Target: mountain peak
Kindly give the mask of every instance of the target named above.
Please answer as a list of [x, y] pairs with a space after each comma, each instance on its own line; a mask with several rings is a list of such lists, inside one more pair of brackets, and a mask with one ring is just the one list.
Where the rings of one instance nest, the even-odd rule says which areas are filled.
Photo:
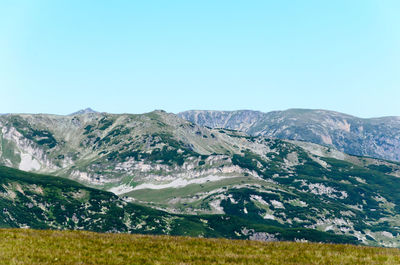
[[90, 113], [98, 113], [98, 112], [90, 108], [84, 108], [86, 109], [82, 109], [76, 112], [69, 114], [70, 115], [80, 115]]

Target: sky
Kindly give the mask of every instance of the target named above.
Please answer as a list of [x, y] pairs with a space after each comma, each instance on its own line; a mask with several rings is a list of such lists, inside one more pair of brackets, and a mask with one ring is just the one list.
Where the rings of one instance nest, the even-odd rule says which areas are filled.
[[247, 109], [267, 111], [295, 108], [328, 109], [363, 117], [400, 116], [400, 7], [400, 0], [337, 0], [333, 1], [309, 0], [251, 1], [221, 0], [185, 1], [85, 0], [0, 0], [0, 113], [43, 113], [66, 114], [88, 107], [101, 111], [116, 113], [145, 113], [159, 108], [173, 113], [193, 109], [230, 110]]

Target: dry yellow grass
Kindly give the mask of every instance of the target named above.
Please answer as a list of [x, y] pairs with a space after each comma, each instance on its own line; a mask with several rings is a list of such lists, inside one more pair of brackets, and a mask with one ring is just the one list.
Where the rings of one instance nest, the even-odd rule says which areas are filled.
[[0, 229], [0, 264], [121, 264], [400, 264], [400, 250], [396, 249], [363, 247], [348, 245], [341, 245], [281, 242], [267, 243], [251, 241], [216, 239], [204, 239], [181, 237], [133, 235], [121, 234], [103, 234], [78, 231], [45, 231], [14, 229]]

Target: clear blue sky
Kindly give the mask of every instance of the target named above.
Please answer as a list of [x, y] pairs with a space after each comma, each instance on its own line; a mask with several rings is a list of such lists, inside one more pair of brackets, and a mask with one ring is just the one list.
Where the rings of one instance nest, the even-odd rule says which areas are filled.
[[210, 109], [223, 110], [250, 109], [266, 111], [294, 108], [321, 108], [339, 111], [363, 117], [400, 115], [400, 0], [343, 0], [221, 1], [210, 0], [198, 1], [138, 1], [28, 0], [0, 0], [0, 113], [18, 112], [66, 114], [88, 106], [100, 111], [141, 113], [157, 109], [175, 112], [191, 109]]

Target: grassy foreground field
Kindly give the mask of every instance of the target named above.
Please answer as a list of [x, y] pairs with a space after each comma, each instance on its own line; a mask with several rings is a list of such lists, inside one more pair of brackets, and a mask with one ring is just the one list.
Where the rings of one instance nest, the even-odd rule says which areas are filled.
[[46, 231], [19, 229], [0, 229], [0, 264], [7, 264], [400, 264], [400, 249], [393, 249], [377, 248], [348, 245], [341, 245], [306, 243], [280, 242], [267, 243], [252, 241], [217, 239], [206, 239], [164, 236], [150, 236], [122, 234], [103, 234], [79, 231]]

